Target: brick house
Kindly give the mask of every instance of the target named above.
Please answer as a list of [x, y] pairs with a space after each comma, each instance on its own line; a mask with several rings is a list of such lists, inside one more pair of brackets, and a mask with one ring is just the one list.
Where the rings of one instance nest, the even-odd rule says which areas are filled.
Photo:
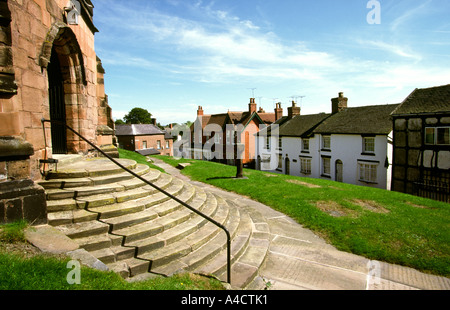
[[392, 190], [422, 196], [433, 199], [450, 202], [450, 84], [441, 86], [414, 90], [392, 114], [394, 131], [393, 142], [393, 155]]
[[173, 137], [168, 133], [162, 130], [153, 124], [132, 124], [130, 125], [116, 125], [116, 129], [115, 133], [118, 139], [119, 147], [127, 150], [139, 152], [142, 155], [162, 155], [173, 156]]
[[94, 48], [94, 35], [98, 31], [93, 22], [93, 3], [89, 0], [0, 0], [0, 7], [0, 156], [0, 222], [8, 222], [24, 218], [36, 224], [46, 222], [46, 205], [43, 190], [33, 182], [42, 178], [41, 171], [45, 168], [40, 164], [40, 160], [51, 157], [55, 154], [87, 154], [90, 148], [86, 143], [60, 125], [46, 123], [45, 128], [46, 142], [41, 119], [57, 120], [69, 126], [97, 145], [116, 154], [117, 150], [113, 145], [114, 126], [104, 89], [104, 71]]
[[[228, 111], [228, 113], [208, 115], [204, 114], [203, 108], [199, 107], [197, 113], [197, 118], [190, 128], [192, 145], [191, 152], [191, 156], [198, 159], [215, 160], [227, 164], [234, 165], [237, 157], [237, 142], [242, 145], [241, 155], [244, 165], [251, 166], [255, 164], [255, 135], [259, 130], [271, 124], [282, 117], [283, 111], [279, 104], [273, 113], [266, 112], [262, 109], [257, 110], [257, 106], [255, 102], [255, 98], [250, 98], [248, 111], [242, 111], [236, 112]], [[236, 132], [241, 132], [240, 136], [237, 136]]]

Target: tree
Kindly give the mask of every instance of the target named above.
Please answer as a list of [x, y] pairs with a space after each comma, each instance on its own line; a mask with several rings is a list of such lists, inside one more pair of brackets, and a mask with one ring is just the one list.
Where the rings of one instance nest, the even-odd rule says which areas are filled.
[[133, 108], [128, 114], [124, 116], [124, 121], [128, 124], [151, 124], [152, 122], [152, 117], [151, 119], [152, 114], [147, 111], [146, 109], [138, 108]]
[[115, 125], [122, 125], [126, 124], [122, 119], [118, 119], [115, 121]]

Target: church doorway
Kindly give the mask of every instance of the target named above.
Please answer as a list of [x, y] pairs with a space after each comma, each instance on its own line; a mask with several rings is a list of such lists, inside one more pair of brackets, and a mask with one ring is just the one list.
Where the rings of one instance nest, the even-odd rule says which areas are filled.
[[51, 124], [51, 137], [53, 154], [67, 154], [67, 133], [65, 125], [66, 123], [66, 114], [64, 90], [64, 83], [60, 63], [57, 54], [53, 48], [50, 62], [47, 69], [48, 71], [49, 98], [50, 120], [59, 122]]

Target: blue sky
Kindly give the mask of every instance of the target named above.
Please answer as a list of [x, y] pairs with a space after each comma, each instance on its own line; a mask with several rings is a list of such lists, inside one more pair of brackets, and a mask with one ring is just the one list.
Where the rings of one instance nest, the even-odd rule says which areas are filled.
[[331, 98], [342, 92], [349, 98], [349, 106], [360, 106], [377, 104], [400, 103], [416, 88], [450, 84], [450, 0], [380, 0], [380, 24], [368, 24], [367, 17], [375, 7], [367, 7], [369, 0], [94, 0], [94, 22], [99, 31], [95, 36], [95, 47], [106, 71], [105, 86], [114, 118], [120, 118], [134, 107], [146, 108], [162, 124], [195, 120], [197, 107], [202, 105], [206, 114], [246, 110], [253, 91], [257, 103], [267, 111], [273, 111], [275, 102], [282, 102], [285, 111], [294, 96], [301, 105], [303, 114], [331, 112]]

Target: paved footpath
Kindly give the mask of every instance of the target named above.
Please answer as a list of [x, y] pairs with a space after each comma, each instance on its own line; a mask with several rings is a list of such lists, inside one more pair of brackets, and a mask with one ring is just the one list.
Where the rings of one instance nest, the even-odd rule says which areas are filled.
[[256, 210], [264, 216], [267, 224], [259, 224], [258, 230], [270, 232], [271, 242], [266, 261], [257, 278], [249, 287], [249, 289], [262, 289], [268, 286], [272, 290], [422, 290], [450, 290], [450, 278], [435, 276], [420, 272], [411, 268], [370, 260], [364, 257], [340, 251], [309, 230], [303, 227], [287, 216], [251, 199], [219, 189], [210, 185], [194, 181], [181, 174], [179, 170], [157, 159], [152, 158], [155, 164], [163, 168], [166, 172], [191, 183], [202, 187], [247, 206], [251, 209]]

